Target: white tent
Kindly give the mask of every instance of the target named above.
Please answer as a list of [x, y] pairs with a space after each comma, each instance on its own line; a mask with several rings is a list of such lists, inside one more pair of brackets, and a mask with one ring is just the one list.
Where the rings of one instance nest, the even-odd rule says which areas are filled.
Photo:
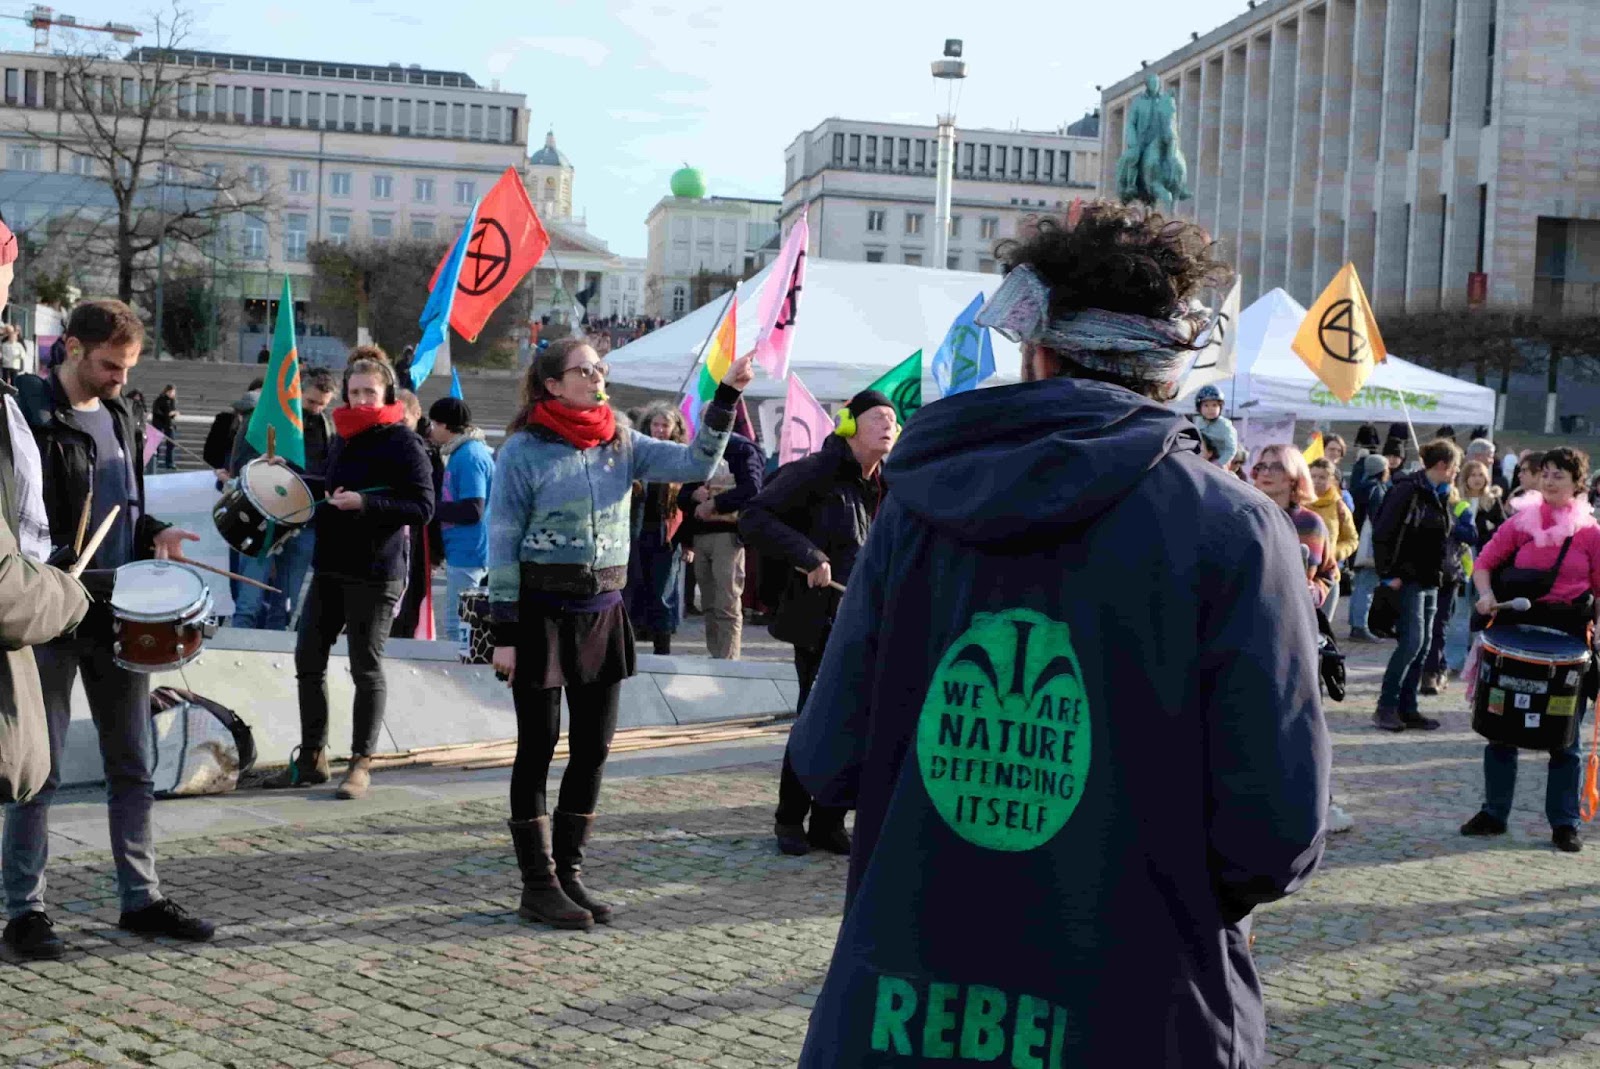
[[[815, 397], [826, 404], [847, 399], [920, 348], [924, 353], [924, 401], [938, 397], [927, 369], [952, 322], [980, 291], [990, 296], [1002, 281], [999, 275], [894, 265], [813, 259], [808, 262], [789, 365]], [[727, 301], [724, 295], [675, 322], [611, 352], [606, 358], [615, 382], [669, 392], [681, 391], [688, 373], [701, 352]], [[738, 287], [738, 349], [747, 353], [756, 340], [759, 299], [772, 273], [771, 265]], [[1017, 382], [1020, 372], [1019, 347], [992, 333], [997, 375], [990, 383]], [[748, 393], [761, 398], [782, 397], [785, 386], [759, 371]]]
[[[1335, 398], [1290, 347], [1307, 311], [1282, 289], [1272, 289], [1241, 313], [1237, 329], [1237, 376], [1231, 383], [1219, 383], [1229, 394], [1229, 411], [1255, 419], [1292, 415], [1302, 420], [1377, 422], [1404, 419], [1403, 401], [1418, 424], [1494, 425], [1495, 394], [1492, 389], [1427, 369], [1392, 355], [1375, 369], [1363, 388], [1346, 405]], [[1182, 397], [1173, 406], [1182, 411], [1192, 410], [1192, 403]]]

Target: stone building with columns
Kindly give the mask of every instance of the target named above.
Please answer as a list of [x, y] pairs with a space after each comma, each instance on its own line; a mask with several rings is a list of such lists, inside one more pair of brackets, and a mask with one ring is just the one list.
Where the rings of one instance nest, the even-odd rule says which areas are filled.
[[1211, 230], [1241, 273], [1245, 301], [1279, 286], [1308, 303], [1346, 261], [1353, 262], [1378, 310], [1423, 311], [1472, 303], [1557, 310], [1600, 309], [1600, 19], [1593, 0], [1262, 0], [1234, 19], [1103, 89], [1102, 188], [1114, 191], [1128, 108], [1151, 73], [1173, 94], [1194, 197], [1177, 211]]

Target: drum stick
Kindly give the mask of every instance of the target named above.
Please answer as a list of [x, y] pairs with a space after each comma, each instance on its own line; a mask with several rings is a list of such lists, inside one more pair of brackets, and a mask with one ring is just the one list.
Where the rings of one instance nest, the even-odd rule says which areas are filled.
[[[846, 587], [838, 582], [829, 581], [828, 587], [841, 593], [846, 593]], [[809, 570], [795, 565], [794, 570], [800, 574], [809, 576]]]
[[1494, 607], [1495, 611], [1504, 610], [1515, 612], [1527, 612], [1531, 610], [1531, 601], [1525, 597], [1517, 597], [1504, 602], [1497, 602]]
[[265, 455], [267, 460], [270, 461], [276, 456], [276, 427], [268, 426], [266, 433], [267, 438]]
[[74, 556], [81, 556], [82, 547], [84, 542], [92, 509], [92, 485], [91, 485], [85, 500], [73, 544]]
[[73, 578], [79, 578], [107, 535], [120, 510], [120, 506], [113, 506], [98, 526], [69, 572]]
[[281, 590], [260, 581], [214, 566], [185, 557], [180, 563], [224, 577], [251, 585], [270, 592], [282, 594]]

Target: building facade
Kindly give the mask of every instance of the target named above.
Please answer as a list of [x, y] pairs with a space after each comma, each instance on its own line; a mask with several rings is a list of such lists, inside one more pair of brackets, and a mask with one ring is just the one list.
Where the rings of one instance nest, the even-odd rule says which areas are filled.
[[[521, 172], [527, 157], [527, 109], [525, 96], [479, 87], [467, 74], [391, 64], [381, 67], [183, 50], [166, 54], [165, 61], [184, 69], [169, 109], [155, 117], [151, 145], [177, 132], [182, 168], [151, 158], [147, 192], [157, 189], [160, 173], [176, 189], [200, 189], [221, 174], [237, 175], [270, 206], [231, 220], [224, 232], [228, 273], [235, 279], [248, 330], [270, 316], [283, 275], [309, 277], [306, 249], [311, 242], [388, 241], [398, 239], [449, 239], [459, 232], [475, 199], [485, 193], [508, 166]], [[0, 53], [4, 94], [0, 109], [0, 209], [24, 232], [107, 187], [93, 173], [94, 162], [75, 148], [83, 125], [66, 106], [60, 56], [33, 53]], [[94, 76], [105, 80], [106, 112], [116, 113], [118, 99], [128, 99], [150, 52], [139, 49], [122, 62], [97, 63]]]
[[1378, 310], [1423, 311], [1482, 303], [1499, 306], [1600, 309], [1600, 141], [1593, 115], [1600, 103], [1600, 23], [1592, 0], [1262, 0], [1245, 13], [1103, 91], [1102, 185], [1114, 190], [1129, 106], [1152, 73], [1174, 96], [1194, 197], [1176, 210], [1209, 229], [1238, 268], [1246, 302], [1276, 286], [1308, 304], [1344, 262], [1353, 262]]
[[[779, 201], [675, 194], [662, 198], [647, 216], [648, 241], [646, 264], [645, 315], [673, 320], [731, 289], [738, 281], [752, 276], [775, 257], [779, 248]], [[678, 184], [678, 191], [703, 192], [703, 184], [698, 190]]]
[[[934, 128], [833, 119], [799, 135], [786, 150], [782, 219], [785, 232], [803, 207], [808, 210], [812, 254], [827, 259], [931, 265], [937, 154]], [[948, 269], [996, 271], [995, 243], [1016, 235], [1018, 224], [1029, 215], [1063, 210], [1074, 198], [1094, 198], [1101, 175], [1099, 138], [1061, 133], [957, 129]]]

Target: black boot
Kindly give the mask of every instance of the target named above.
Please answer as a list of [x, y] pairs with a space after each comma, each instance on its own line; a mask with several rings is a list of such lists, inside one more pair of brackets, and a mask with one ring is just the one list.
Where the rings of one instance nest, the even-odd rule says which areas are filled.
[[553, 855], [556, 873], [561, 889], [569, 899], [590, 913], [596, 923], [609, 923], [614, 912], [613, 906], [595, 900], [581, 882], [583, 850], [595, 820], [595, 814], [574, 814], [557, 810], [553, 817]]
[[590, 912], [577, 904], [562, 890], [552, 855], [552, 830], [550, 816], [541, 816], [528, 820], [508, 822], [523, 883], [523, 889], [518, 915], [526, 920], [545, 923], [559, 929], [588, 930], [593, 926], [594, 919]]
[[331, 775], [326, 747], [313, 749], [300, 746], [293, 752], [289, 766], [264, 784], [267, 789], [284, 789], [312, 786], [329, 782]]
[[657, 655], [671, 655], [672, 651], [672, 637], [671, 633], [656, 633], [653, 638], [654, 653]]

